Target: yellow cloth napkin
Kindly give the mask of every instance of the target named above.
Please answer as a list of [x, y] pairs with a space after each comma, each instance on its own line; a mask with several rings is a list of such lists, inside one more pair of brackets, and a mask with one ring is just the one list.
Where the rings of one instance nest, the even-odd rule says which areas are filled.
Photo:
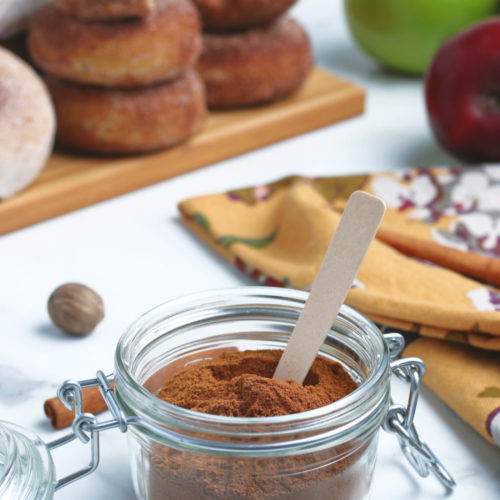
[[[341, 215], [337, 210], [352, 191], [361, 187], [382, 196], [392, 206], [398, 197], [391, 191], [385, 195], [379, 184], [409, 183], [408, 176], [429, 178], [428, 171], [411, 170], [397, 175], [392, 173], [321, 179], [290, 178], [268, 185], [233, 192], [199, 197], [182, 202], [179, 206], [184, 222], [189, 227], [222, 256], [252, 276], [261, 283], [307, 289], [313, 281]], [[493, 350], [500, 350], [500, 294], [496, 289], [446, 269], [410, 258], [377, 239], [369, 251], [354, 286], [349, 293], [346, 302], [377, 322], [429, 336], [468, 343], [472, 345]], [[403, 240], [408, 234], [417, 235], [422, 241], [432, 236], [432, 231], [446, 226], [454, 216], [443, 206], [442, 211], [448, 214], [436, 221], [437, 215], [430, 220], [416, 219], [413, 212], [408, 213], [408, 225], [404, 226], [401, 219], [403, 210], [393, 207], [384, 219], [382, 230], [389, 228]], [[415, 188], [405, 193], [416, 207], [427, 199]], [[450, 169], [435, 169], [434, 177], [452, 175]], [[480, 255], [490, 261], [497, 262], [495, 257]], [[441, 243], [437, 240], [434, 245], [441, 248]]]
[[[362, 189], [380, 196], [387, 202], [389, 209], [377, 237], [408, 255], [416, 256], [498, 286], [500, 282], [500, 166], [486, 166], [466, 169], [450, 168], [410, 169], [364, 175], [310, 179], [301, 179], [307, 182], [338, 209], [353, 190]], [[300, 178], [290, 177], [267, 185], [238, 190], [227, 194], [230, 198], [253, 205], [272, 197], [276, 191], [291, 185]]]
[[[500, 281], [500, 166], [471, 169], [416, 169], [367, 175], [317, 179], [290, 177], [268, 185], [190, 199], [181, 203], [179, 207], [184, 223], [220, 255], [262, 284], [307, 289], [313, 281], [340, 218], [340, 213], [350, 193], [362, 188], [385, 199], [389, 207], [376, 240], [370, 249], [346, 301], [377, 323], [417, 333], [422, 335], [406, 349], [405, 354], [420, 357], [426, 362], [427, 372], [423, 380], [444, 401], [485, 437], [500, 444], [500, 292], [491, 286], [464, 276], [455, 270], [498, 285]], [[491, 350], [486, 352], [456, 342]], [[457, 390], [457, 379], [462, 387]]]
[[[404, 356], [414, 356], [424, 359], [426, 364], [426, 370], [423, 381], [433, 392], [482, 435], [491, 442], [495, 443], [500, 447], [500, 353], [481, 350], [460, 345], [422, 337], [411, 343], [404, 351]], [[456, 381], [460, 381], [459, 388]]]

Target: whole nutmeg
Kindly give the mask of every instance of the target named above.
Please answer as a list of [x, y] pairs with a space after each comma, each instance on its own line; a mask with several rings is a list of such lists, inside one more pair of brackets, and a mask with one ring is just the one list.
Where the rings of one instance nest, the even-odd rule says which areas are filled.
[[48, 302], [48, 311], [51, 318], [55, 325], [65, 332], [72, 335], [79, 336], [88, 335], [104, 317], [104, 308], [102, 299], [97, 293], [85, 285], [76, 283], [68, 283], [58, 287], [51, 295]]

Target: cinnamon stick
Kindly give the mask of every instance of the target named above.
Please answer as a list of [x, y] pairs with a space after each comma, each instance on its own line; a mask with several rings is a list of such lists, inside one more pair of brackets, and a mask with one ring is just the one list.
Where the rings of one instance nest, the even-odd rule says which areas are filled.
[[[49, 418], [54, 429], [61, 429], [72, 424], [74, 417], [74, 411], [71, 411], [66, 408], [57, 397], [53, 397], [53, 398], [46, 400], [44, 404], [44, 411], [47, 417]], [[98, 387], [91, 387], [89, 388], [84, 388], [82, 392], [83, 400], [83, 411], [95, 414], [97, 414], [107, 410], [106, 404], [100, 392]], [[114, 383], [110, 384], [114, 389]]]
[[496, 286], [500, 286], [500, 259], [493, 258], [473, 252], [467, 252], [443, 246], [432, 241], [425, 240], [381, 227], [377, 234], [377, 238], [408, 256], [424, 259], [444, 267], [472, 277]]

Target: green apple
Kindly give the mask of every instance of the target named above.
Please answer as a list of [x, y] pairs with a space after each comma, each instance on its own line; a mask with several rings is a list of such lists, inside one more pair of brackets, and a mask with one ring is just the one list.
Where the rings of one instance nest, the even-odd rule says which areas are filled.
[[424, 72], [436, 51], [443, 41], [463, 28], [477, 21], [495, 14], [499, 9], [499, 0], [345, 0], [345, 7], [347, 18], [352, 34], [362, 48], [368, 53], [390, 68], [409, 73], [420, 74]]

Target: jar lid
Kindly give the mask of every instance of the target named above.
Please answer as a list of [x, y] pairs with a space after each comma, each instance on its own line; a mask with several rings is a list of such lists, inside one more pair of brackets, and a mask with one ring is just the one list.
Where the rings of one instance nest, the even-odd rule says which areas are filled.
[[54, 464], [48, 449], [41, 439], [34, 433], [9, 422], [0, 421], [0, 500], [51, 500], [54, 494], [55, 474]]

